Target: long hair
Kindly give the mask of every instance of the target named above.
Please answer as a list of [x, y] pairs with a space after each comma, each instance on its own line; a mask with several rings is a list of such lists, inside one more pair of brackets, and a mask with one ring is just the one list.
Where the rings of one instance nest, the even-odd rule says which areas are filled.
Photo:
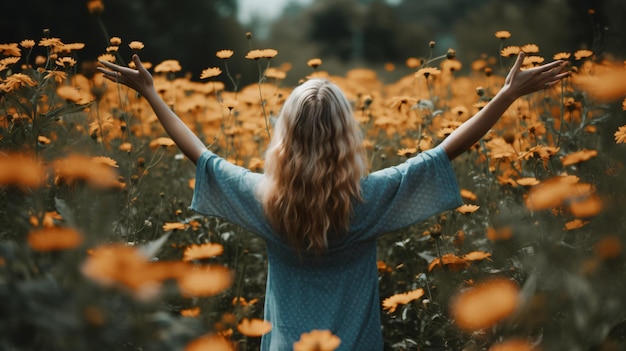
[[266, 153], [264, 178], [258, 189], [265, 214], [273, 228], [293, 247], [299, 252], [304, 248], [320, 252], [328, 247], [328, 237], [330, 233], [345, 234], [349, 228], [354, 200], [361, 200], [360, 180], [367, 174], [367, 163], [359, 124], [354, 118], [349, 101], [337, 86], [325, 79], [311, 79], [295, 88], [285, 102], [274, 128], [274, 132]]

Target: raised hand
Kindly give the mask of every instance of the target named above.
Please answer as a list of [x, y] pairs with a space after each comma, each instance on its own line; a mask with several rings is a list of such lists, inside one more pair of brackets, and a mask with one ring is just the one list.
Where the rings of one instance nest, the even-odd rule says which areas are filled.
[[125, 85], [135, 90], [144, 96], [149, 90], [154, 89], [154, 84], [152, 76], [141, 62], [139, 55], [133, 54], [132, 59], [137, 69], [122, 66], [105, 61], [99, 61], [104, 67], [100, 67], [96, 68], [103, 74], [103, 77], [111, 81]]
[[565, 69], [567, 64], [561, 60], [524, 70], [520, 70], [526, 54], [520, 52], [514, 65], [506, 77], [503, 89], [517, 97], [518, 97], [550, 87], [556, 84], [569, 74]]

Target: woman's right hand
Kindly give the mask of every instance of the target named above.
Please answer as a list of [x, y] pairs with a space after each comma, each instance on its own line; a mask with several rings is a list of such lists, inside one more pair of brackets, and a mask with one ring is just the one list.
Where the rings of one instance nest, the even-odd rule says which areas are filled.
[[134, 54], [132, 57], [132, 61], [134, 62], [136, 69], [125, 67], [109, 62], [100, 60], [99, 63], [105, 67], [99, 67], [97, 68], [107, 80], [125, 85], [135, 90], [144, 96], [149, 90], [154, 89], [154, 83], [152, 75], [150, 74], [142, 63], [138, 55]]

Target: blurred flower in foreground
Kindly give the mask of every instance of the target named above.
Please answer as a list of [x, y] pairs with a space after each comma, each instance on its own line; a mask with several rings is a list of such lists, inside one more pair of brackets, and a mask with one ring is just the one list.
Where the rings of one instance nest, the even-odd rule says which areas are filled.
[[491, 347], [490, 347], [488, 351], [529, 351], [538, 350], [532, 346], [529, 342], [521, 339], [510, 339], [505, 341], [495, 344]]
[[567, 166], [579, 163], [590, 159], [594, 157], [598, 154], [596, 150], [582, 150], [580, 151], [574, 152], [564, 156], [561, 159], [563, 166]]
[[71, 185], [83, 180], [90, 186], [98, 188], [120, 188], [117, 172], [111, 166], [98, 161], [83, 155], [70, 155], [68, 157], [54, 161], [53, 166], [56, 172], [55, 184], [65, 183]]
[[29, 156], [22, 154], [8, 154], [0, 157], [0, 184], [5, 185], [15, 185], [33, 188], [41, 186], [46, 179], [46, 168], [37, 160]]
[[162, 62], [155, 66], [154, 71], [156, 73], [174, 73], [178, 72], [182, 70], [182, 68], [178, 60], [166, 60]]
[[626, 71], [622, 65], [616, 64], [611, 64], [601, 63], [594, 66], [594, 71], [593, 75], [587, 74], [576, 74], [572, 75], [572, 81], [577, 87], [586, 91], [591, 97], [605, 101], [610, 101], [623, 98], [626, 93], [626, 84], [623, 83], [626, 81]]
[[224, 249], [223, 245], [216, 243], [206, 243], [201, 245], [191, 245], [185, 249], [184, 254], [183, 261], [192, 261], [190, 260], [209, 258], [221, 255], [223, 253]]
[[565, 201], [574, 198], [583, 198], [592, 194], [593, 188], [591, 184], [583, 183], [578, 183], [579, 178], [574, 176], [558, 176], [546, 180], [530, 189], [526, 201], [527, 208], [531, 210], [542, 210], [549, 209], [560, 206]]
[[271, 322], [267, 321], [253, 318], [253, 319], [244, 318], [237, 327], [237, 330], [242, 334], [246, 336], [253, 337], [259, 337], [270, 332], [272, 328]]
[[468, 331], [476, 331], [490, 327], [513, 313], [518, 305], [519, 299], [518, 295], [519, 291], [517, 284], [510, 280], [502, 278], [497, 278], [477, 284], [473, 287], [459, 293], [454, 299], [451, 304], [451, 312], [455, 323], [462, 329]]
[[191, 268], [186, 269], [182, 274], [176, 277], [181, 293], [186, 297], [194, 297], [213, 296], [223, 291], [231, 286], [232, 282], [232, 274], [228, 268], [221, 266], [214, 265], [212, 266], [186, 266]]
[[185, 317], [189, 317], [193, 318], [194, 317], [198, 317], [200, 314], [200, 307], [196, 307], [198, 306], [187, 309], [184, 309], [180, 311], [181, 315]]
[[301, 334], [299, 341], [295, 342], [293, 346], [293, 351], [333, 351], [341, 345], [341, 340], [338, 336], [334, 335], [328, 330], [313, 330], [310, 332]]
[[35, 230], [30, 232], [27, 239], [30, 247], [34, 250], [44, 252], [71, 249], [76, 247], [83, 243], [83, 236], [75, 230], [70, 228], [54, 227], [47, 227]]
[[219, 335], [208, 335], [193, 340], [185, 347], [184, 351], [205, 351], [209, 350], [214, 351], [233, 351], [234, 348], [231, 342], [224, 337]]
[[391, 313], [395, 312], [396, 308], [400, 305], [408, 304], [410, 302], [416, 300], [420, 298], [424, 295], [424, 291], [422, 288], [420, 288], [405, 293], [401, 293], [393, 295], [383, 300], [382, 304], [384, 309], [389, 311]]

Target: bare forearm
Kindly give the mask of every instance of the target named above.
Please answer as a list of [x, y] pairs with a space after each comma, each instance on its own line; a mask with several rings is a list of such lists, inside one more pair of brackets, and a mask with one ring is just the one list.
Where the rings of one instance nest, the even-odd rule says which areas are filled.
[[450, 160], [452, 160], [467, 150], [483, 136], [487, 133], [514, 101], [518, 98], [506, 88], [498, 93], [486, 106], [475, 115], [460, 126], [443, 141], [441, 145], [444, 149]]
[[170, 136], [180, 149], [189, 159], [195, 163], [206, 148], [202, 142], [189, 128], [170, 108], [161, 98], [153, 88], [144, 92], [144, 96], [151, 106], [168, 135]]

